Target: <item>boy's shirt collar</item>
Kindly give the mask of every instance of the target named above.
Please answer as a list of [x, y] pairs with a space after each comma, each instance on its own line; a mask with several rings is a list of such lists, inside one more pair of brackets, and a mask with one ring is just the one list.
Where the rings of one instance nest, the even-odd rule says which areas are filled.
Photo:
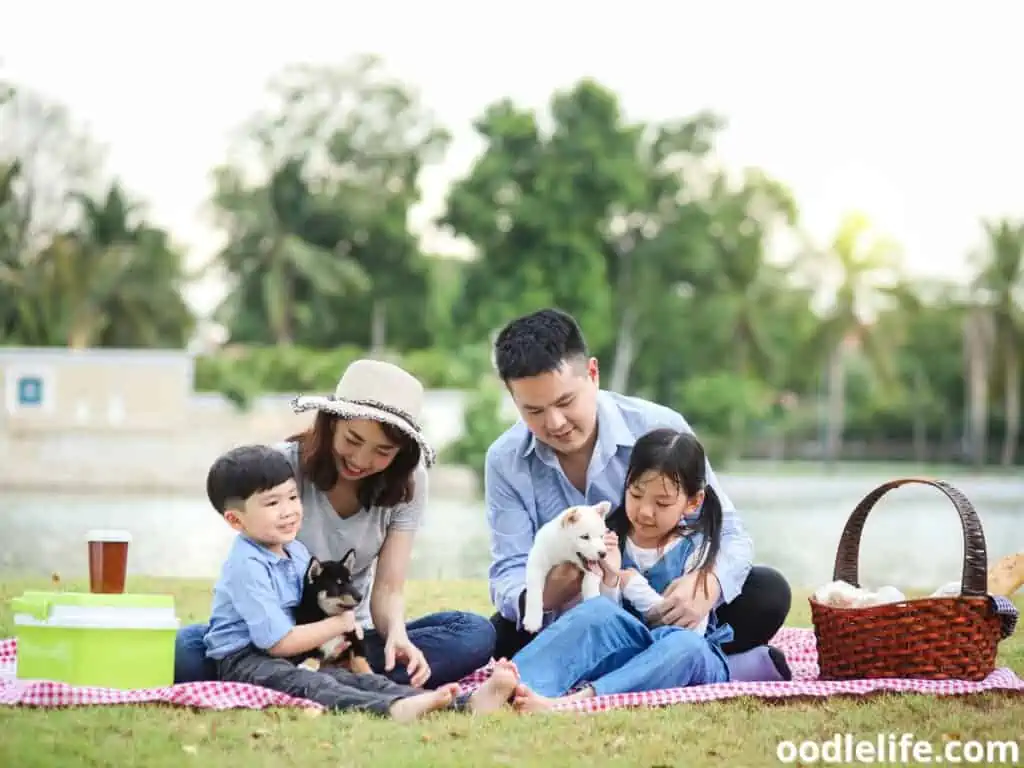
[[300, 546], [296, 539], [284, 545], [284, 549], [287, 557], [283, 557], [271, 551], [264, 545], [257, 542], [244, 533], [240, 533], [238, 536], [240, 542], [252, 550], [264, 561], [272, 565], [276, 564], [286, 559], [297, 559], [296, 555], [300, 553]]

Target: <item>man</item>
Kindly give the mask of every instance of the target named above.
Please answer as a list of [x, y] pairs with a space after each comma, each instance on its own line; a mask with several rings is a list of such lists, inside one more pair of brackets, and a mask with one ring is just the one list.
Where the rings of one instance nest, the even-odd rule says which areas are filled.
[[[491, 619], [497, 631], [496, 658], [510, 658], [534, 637], [520, 626], [525, 604], [525, 564], [536, 531], [568, 506], [609, 500], [614, 506], [621, 504], [624, 480], [632, 447], [639, 436], [660, 426], [692, 431], [683, 416], [664, 406], [600, 389], [597, 359], [589, 356], [584, 337], [574, 318], [560, 310], [544, 309], [513, 320], [497, 335], [493, 361], [523, 419], [494, 441], [486, 455], [484, 480], [492, 559], [489, 575], [491, 599], [498, 611]], [[724, 645], [734, 679], [777, 679], [789, 675], [780, 654], [766, 645], [784, 622], [791, 604], [790, 587], [782, 575], [773, 569], [752, 565], [752, 546], [735, 509], [708, 466], [708, 480], [717, 492], [723, 507], [723, 536], [714, 579], [708, 579], [709, 595], [694, 589], [693, 575], [679, 579], [668, 589], [658, 617], [660, 623], [691, 627], [698, 625], [712, 610], [734, 629], [734, 639]], [[547, 623], [579, 599], [582, 573], [573, 565], [562, 565], [550, 572], [542, 597]]]

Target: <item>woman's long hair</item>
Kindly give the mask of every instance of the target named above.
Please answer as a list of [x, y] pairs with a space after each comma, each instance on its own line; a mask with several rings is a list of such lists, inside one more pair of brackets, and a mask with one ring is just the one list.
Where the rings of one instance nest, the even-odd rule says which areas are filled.
[[703, 490], [705, 495], [697, 517], [692, 523], [684, 518], [680, 526], [703, 535], [697, 557], [699, 580], [707, 597], [707, 577], [713, 570], [720, 547], [723, 514], [720, 500], [714, 488], [707, 484], [707, 462], [704, 449], [695, 434], [662, 427], [649, 432], [638, 439], [632, 451], [624, 485], [622, 504], [607, 519], [608, 528], [618, 535], [620, 550], [624, 550], [626, 538], [631, 530], [625, 507], [625, 497], [631, 487], [647, 472], [654, 472], [663, 476], [689, 498]]
[[[362, 507], [368, 509], [373, 506], [393, 507], [412, 500], [414, 492], [414, 473], [421, 457], [421, 452], [418, 444], [395, 427], [380, 421], [380, 426], [386, 437], [400, 447], [389, 466], [378, 474], [364, 478], [357, 486], [357, 497]], [[292, 436], [287, 440], [298, 443], [299, 465], [302, 473], [322, 492], [329, 492], [338, 483], [339, 475], [333, 445], [336, 426], [343, 418], [324, 411], [319, 411], [311, 427], [305, 431]]]

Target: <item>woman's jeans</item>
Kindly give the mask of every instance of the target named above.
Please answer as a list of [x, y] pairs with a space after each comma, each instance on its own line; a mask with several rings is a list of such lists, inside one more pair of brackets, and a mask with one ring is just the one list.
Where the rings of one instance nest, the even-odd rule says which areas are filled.
[[729, 669], [718, 641], [732, 632], [726, 626], [713, 631], [706, 637], [691, 630], [677, 627], [661, 627], [651, 630], [638, 618], [606, 597], [598, 596], [578, 604], [541, 631], [526, 647], [513, 657], [523, 683], [535, 692], [547, 697], [563, 696], [580, 683], [588, 683], [597, 695], [638, 692], [729, 681]]
[[[423, 653], [432, 673], [424, 686], [430, 689], [459, 680], [488, 663], [492, 656], [496, 639], [494, 627], [487, 618], [466, 612], [450, 611], [427, 615], [406, 624], [407, 633], [411, 642]], [[177, 634], [175, 656], [175, 683], [181, 683], [212, 680], [217, 678], [214, 662], [206, 658], [203, 637], [208, 625], [194, 624], [182, 628]], [[402, 684], [409, 684], [409, 676], [400, 661], [391, 672], [384, 672], [384, 639], [374, 630], [367, 630], [364, 639], [368, 661], [374, 671]]]

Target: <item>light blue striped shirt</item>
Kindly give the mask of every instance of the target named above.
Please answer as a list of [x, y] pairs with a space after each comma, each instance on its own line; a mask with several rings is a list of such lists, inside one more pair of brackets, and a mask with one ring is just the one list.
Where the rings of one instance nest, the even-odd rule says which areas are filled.
[[[487, 451], [484, 475], [485, 499], [491, 540], [490, 593], [492, 602], [505, 618], [520, 624], [520, 597], [525, 589], [526, 560], [537, 530], [569, 506], [609, 501], [615, 507], [622, 503], [625, 477], [632, 448], [639, 437], [655, 428], [668, 427], [683, 431], [693, 431], [684, 418], [672, 409], [644, 400], [602, 390], [597, 397], [598, 439], [587, 472], [585, 494], [571, 485], [550, 447], [535, 439], [521, 420], [494, 441]], [[715, 572], [723, 591], [718, 604], [730, 602], [738, 595], [752, 566], [753, 546], [732, 503], [720, 485], [709, 463], [706, 477], [721, 499], [723, 515], [722, 539]]]

